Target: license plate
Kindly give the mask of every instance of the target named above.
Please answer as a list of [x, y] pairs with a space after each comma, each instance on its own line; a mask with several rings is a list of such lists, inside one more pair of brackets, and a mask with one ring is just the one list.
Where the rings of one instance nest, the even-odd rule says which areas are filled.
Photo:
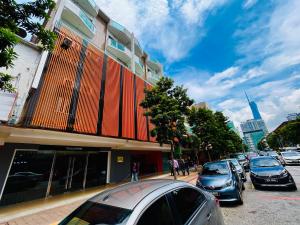
[[278, 180], [274, 178], [269, 178], [271, 179], [266, 179], [266, 182], [278, 182]]
[[221, 195], [217, 192], [211, 192], [214, 196], [218, 196]]

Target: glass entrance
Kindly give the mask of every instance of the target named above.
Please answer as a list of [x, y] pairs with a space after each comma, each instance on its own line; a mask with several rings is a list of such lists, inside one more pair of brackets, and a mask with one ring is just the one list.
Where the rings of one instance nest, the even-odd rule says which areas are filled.
[[4, 192], [0, 201], [0, 206], [2, 206], [27, 201], [78, 190], [82, 190], [86, 188], [99, 186], [106, 184], [107, 174], [107, 166], [108, 152], [89, 151], [72, 151], [38, 150], [16, 150], [16, 152], [5, 186]]
[[56, 153], [56, 158], [53, 171], [51, 186], [50, 191], [50, 195], [54, 195], [77, 190], [83, 189], [84, 176], [85, 172], [86, 164], [87, 160], [86, 153], [59, 152]]
[[14, 204], [20, 202], [28, 201], [45, 197], [52, 163], [53, 162], [54, 154], [52, 151], [42, 151], [42, 152], [31, 150], [25, 151], [17, 150], [9, 173], [1, 201], [0, 206], [5, 205]]

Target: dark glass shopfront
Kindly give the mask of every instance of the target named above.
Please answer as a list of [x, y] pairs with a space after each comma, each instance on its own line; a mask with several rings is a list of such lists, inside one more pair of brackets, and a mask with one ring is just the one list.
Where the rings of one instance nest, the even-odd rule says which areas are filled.
[[107, 168], [108, 154], [107, 152], [87, 151], [72, 151], [36, 150], [16, 150], [1, 200], [0, 205], [1, 206], [37, 199], [44, 198], [55, 195], [101, 185], [106, 184], [107, 178]]

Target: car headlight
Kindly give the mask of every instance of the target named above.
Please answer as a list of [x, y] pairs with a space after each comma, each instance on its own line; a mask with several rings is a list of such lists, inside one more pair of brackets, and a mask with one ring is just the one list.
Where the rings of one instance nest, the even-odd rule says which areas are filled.
[[225, 185], [222, 186], [224, 187], [228, 187], [232, 186], [233, 182], [232, 180], [228, 180], [229, 181], [226, 181]]
[[283, 170], [281, 174], [279, 175], [283, 177], [284, 177], [288, 176], [288, 171], [287, 170]]

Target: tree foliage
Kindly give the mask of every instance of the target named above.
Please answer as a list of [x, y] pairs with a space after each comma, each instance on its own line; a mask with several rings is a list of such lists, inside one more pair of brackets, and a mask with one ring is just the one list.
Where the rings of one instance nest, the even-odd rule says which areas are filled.
[[270, 147], [274, 149], [277, 149], [281, 147], [285, 147], [294, 146], [298, 144], [300, 144], [300, 117], [295, 120], [286, 122], [286, 123], [272, 132], [267, 136], [267, 142]]
[[[20, 41], [17, 35], [16, 35], [19, 31], [19, 29], [23, 29], [32, 35], [35, 35], [40, 41], [44, 50], [53, 50], [56, 36], [52, 31], [46, 30], [40, 22], [45, 21], [49, 18], [48, 12], [55, 7], [55, 2], [52, 0], [43, 0], [29, 1], [25, 3], [18, 4], [13, 0], [1, 0], [0, 3], [0, 67], [4, 67], [8, 68], [13, 66], [13, 61], [17, 58], [17, 54], [14, 50], [14, 46]], [[11, 79], [6, 79], [11, 75], [5, 74], [1, 74], [0, 81], [2, 85], [1, 89], [8, 91], [13, 91], [11, 87]]]
[[145, 90], [145, 98], [141, 104], [142, 107], [146, 109], [145, 115], [151, 117], [150, 122], [156, 126], [151, 132], [151, 136], [156, 137], [156, 139], [160, 144], [169, 143], [171, 141], [180, 142], [183, 138], [186, 133], [186, 129], [184, 124], [185, 120], [185, 116], [187, 116], [189, 111], [189, 107], [193, 102], [187, 95], [187, 90], [180, 86], [174, 86], [174, 81], [171, 79], [166, 77], [162, 77], [152, 89]]
[[227, 126], [227, 119], [222, 112], [214, 112], [208, 109], [204, 109], [192, 107], [188, 119], [188, 121], [192, 129], [193, 134], [199, 139], [200, 143], [200, 148], [203, 150], [207, 150], [213, 159], [216, 159], [223, 155], [225, 155], [230, 152], [234, 152], [241, 151], [243, 147], [241, 138], [233, 131], [229, 130]]

